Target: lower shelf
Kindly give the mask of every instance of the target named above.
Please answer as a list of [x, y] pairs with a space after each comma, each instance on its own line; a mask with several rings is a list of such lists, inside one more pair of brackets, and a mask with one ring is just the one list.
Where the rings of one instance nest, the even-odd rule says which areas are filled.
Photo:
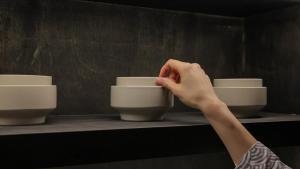
[[[199, 112], [192, 112], [188, 113], [169, 113], [164, 121], [156, 122], [130, 122], [120, 121], [117, 115], [79, 116], [55, 116], [49, 117], [47, 124], [43, 125], [23, 126], [6, 126], [0, 127], [0, 145], [2, 145], [0, 159], [1, 167], [6, 168], [35, 168], [59, 166], [84, 164], [148, 158], [162, 157], [212, 152], [225, 151], [224, 146], [208, 123]], [[300, 115], [287, 115], [267, 113], [262, 113], [260, 118], [242, 119], [241, 121], [258, 140], [270, 147], [279, 146], [289, 146], [300, 145], [300, 138], [296, 136], [300, 129]]]

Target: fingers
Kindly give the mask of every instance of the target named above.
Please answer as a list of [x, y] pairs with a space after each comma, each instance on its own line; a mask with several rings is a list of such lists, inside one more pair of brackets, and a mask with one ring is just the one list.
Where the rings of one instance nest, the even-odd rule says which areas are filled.
[[172, 80], [177, 83], [179, 82], [178, 79], [180, 77], [178, 73], [173, 71], [174, 72], [171, 72], [168, 78]]
[[180, 74], [183, 70], [187, 63], [172, 59], [170, 59], [170, 61], [169, 59], [161, 69], [159, 76], [160, 77], [167, 77], [173, 72], [178, 72]]
[[159, 76], [160, 77], [165, 77], [169, 76], [169, 75], [171, 71], [171, 69], [169, 65], [165, 64], [165, 66], [164, 64], [160, 71]]
[[158, 78], [157, 77], [156, 82], [157, 84], [162, 86], [170, 90], [174, 95], [178, 95], [178, 93], [179, 85], [177, 83], [170, 79], [166, 78], [160, 78], [162, 77]]

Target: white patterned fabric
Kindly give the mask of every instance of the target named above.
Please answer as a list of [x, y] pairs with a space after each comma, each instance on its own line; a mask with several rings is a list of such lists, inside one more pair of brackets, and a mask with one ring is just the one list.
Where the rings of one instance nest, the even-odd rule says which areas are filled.
[[243, 157], [240, 163], [235, 169], [291, 169], [291, 168], [280, 161], [279, 157], [275, 154], [267, 147], [260, 142], [258, 142], [254, 145], [253, 145]]

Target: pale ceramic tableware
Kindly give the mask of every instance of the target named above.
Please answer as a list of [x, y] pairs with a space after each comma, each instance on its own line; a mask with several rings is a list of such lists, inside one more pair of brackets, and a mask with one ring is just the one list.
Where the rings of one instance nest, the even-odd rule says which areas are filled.
[[149, 121], [162, 120], [167, 110], [171, 107], [173, 107], [173, 95], [167, 90], [162, 87], [158, 86], [111, 86], [111, 106], [119, 111], [122, 120], [133, 121]]
[[252, 78], [237, 78], [233, 79], [214, 79], [214, 87], [261, 87], [263, 86], [263, 82], [262, 79]]
[[37, 124], [44, 123], [46, 118], [47, 114], [56, 108], [57, 100], [57, 89], [55, 85], [20, 85], [16, 86], [6, 85], [0, 85], [0, 125], [16, 125]]
[[32, 75], [17, 75], [7, 74], [3, 74], [1, 75], [0, 76], [0, 85], [52, 85], [52, 77], [50, 76]]
[[258, 115], [259, 111], [267, 104], [267, 88], [265, 87], [214, 87], [215, 92], [216, 94], [229, 108], [237, 117], [249, 117]]
[[155, 82], [156, 78], [157, 77], [117, 77], [116, 81], [116, 85], [119, 86], [157, 86]]

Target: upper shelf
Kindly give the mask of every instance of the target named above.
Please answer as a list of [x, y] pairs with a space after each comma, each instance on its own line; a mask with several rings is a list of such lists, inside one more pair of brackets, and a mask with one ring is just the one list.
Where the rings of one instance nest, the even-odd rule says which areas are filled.
[[154, 8], [165, 9], [180, 10], [187, 11], [204, 13], [218, 15], [228, 16], [245, 17], [256, 13], [260, 13], [268, 11], [275, 9], [284, 8], [290, 6], [299, 4], [300, 0], [225, 0], [201, 0], [199, 1], [191, 0], [136, 0], [89, 0], [92, 1], [99, 1], [103, 2], [121, 4], [138, 6]]

